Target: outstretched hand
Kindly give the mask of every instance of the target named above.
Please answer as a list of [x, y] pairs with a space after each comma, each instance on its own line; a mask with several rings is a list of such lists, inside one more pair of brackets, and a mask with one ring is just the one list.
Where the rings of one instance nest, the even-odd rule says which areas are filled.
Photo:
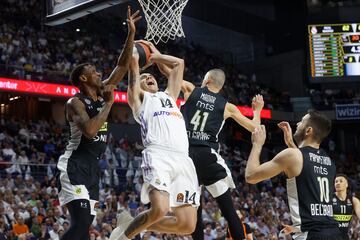
[[135, 23], [141, 19], [143, 17], [139, 15], [140, 13], [140, 12], [138, 9], [135, 13], [131, 14], [131, 8], [132, 7], [128, 6], [127, 16], [127, 20], [128, 28], [129, 32], [134, 33], [136, 32], [136, 28]]
[[252, 134], [252, 141], [253, 145], [258, 145], [263, 146], [265, 142], [266, 138], [266, 130], [264, 125], [262, 125], [258, 128], [255, 128], [254, 132]]
[[296, 146], [293, 140], [293, 136], [291, 127], [289, 123], [285, 121], [281, 121], [283, 122], [278, 123], [278, 127], [283, 131], [284, 135], [284, 140], [286, 145], [291, 148], [296, 148]]
[[286, 224], [282, 225], [285, 227], [280, 231], [282, 232], [286, 235], [293, 233], [295, 229], [293, 229], [295, 228], [289, 225], [284, 225]]
[[261, 111], [264, 106], [264, 103], [263, 96], [259, 94], [258, 94], [254, 96], [252, 100], [252, 107], [253, 111]]
[[105, 102], [109, 104], [113, 104], [114, 100], [114, 90], [116, 87], [116, 86], [112, 84], [107, 84], [109, 85], [105, 85], [103, 91], [103, 98]]

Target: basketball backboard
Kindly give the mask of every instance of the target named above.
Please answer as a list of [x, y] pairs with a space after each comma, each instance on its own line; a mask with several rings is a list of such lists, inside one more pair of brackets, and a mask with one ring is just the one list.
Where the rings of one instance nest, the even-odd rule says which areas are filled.
[[130, 0], [46, 0], [47, 13], [46, 20], [45, 24], [52, 26], [62, 24], [95, 12], [113, 6], [117, 4], [128, 2]]

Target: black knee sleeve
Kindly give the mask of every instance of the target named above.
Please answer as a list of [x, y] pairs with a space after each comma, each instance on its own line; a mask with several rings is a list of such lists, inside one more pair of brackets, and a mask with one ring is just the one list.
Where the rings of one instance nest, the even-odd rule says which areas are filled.
[[241, 221], [236, 213], [229, 189], [225, 192], [225, 193], [220, 196], [216, 198], [215, 198], [224, 217], [227, 220], [230, 232], [232, 239], [237, 240], [241, 240], [245, 239], [244, 232]]
[[89, 228], [93, 220], [94, 216], [89, 213], [91, 213], [91, 209], [89, 200], [81, 199], [77, 200], [74, 200], [70, 202], [66, 205], [69, 211], [71, 218], [71, 223], [70, 227], [66, 233], [65, 233], [61, 239], [62, 240], [89, 240]]

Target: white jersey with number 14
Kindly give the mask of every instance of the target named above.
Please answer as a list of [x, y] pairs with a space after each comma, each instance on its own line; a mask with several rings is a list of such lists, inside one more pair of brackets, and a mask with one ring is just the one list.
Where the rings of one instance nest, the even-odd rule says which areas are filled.
[[141, 134], [144, 147], [159, 147], [178, 152], [188, 152], [188, 140], [185, 123], [183, 116], [172, 97], [165, 92], [149, 93], [145, 91], [142, 103], [137, 113], [134, 113], [135, 120], [141, 125]]

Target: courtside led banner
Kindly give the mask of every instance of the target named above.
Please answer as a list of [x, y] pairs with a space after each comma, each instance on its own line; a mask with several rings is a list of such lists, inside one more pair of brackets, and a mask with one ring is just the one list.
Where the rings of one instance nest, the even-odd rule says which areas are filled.
[[336, 104], [335, 107], [336, 115], [336, 119], [339, 120], [353, 120], [360, 119], [360, 104]]
[[[44, 95], [62, 97], [70, 97], [79, 92], [78, 88], [68, 85], [55, 84], [39, 82], [32, 81], [26, 80], [19, 80], [7, 78], [0, 78], [0, 91], [8, 91], [18, 93], [26, 93], [38, 95]], [[127, 103], [127, 93], [115, 91], [115, 102], [122, 103]], [[243, 106], [238, 106], [239, 110], [246, 116], [253, 116], [253, 112], [251, 108]], [[268, 109], [263, 109], [261, 113], [261, 117], [267, 119], [271, 119], [271, 111]], [[184, 99], [178, 99], [176, 104], [180, 105], [184, 103]]]

